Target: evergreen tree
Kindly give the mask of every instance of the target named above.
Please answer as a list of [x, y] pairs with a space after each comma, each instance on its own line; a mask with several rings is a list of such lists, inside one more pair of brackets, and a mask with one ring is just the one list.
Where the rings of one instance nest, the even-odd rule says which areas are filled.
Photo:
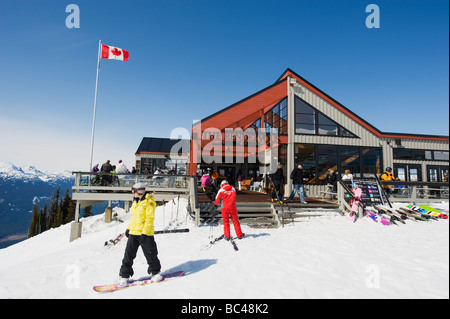
[[33, 211], [32, 218], [29, 228], [28, 234], [28, 238], [30, 238], [37, 235], [39, 231], [39, 218], [38, 207], [38, 203], [36, 202], [33, 207]]
[[60, 187], [58, 188], [55, 194], [52, 198], [50, 202], [50, 207], [49, 209], [47, 219], [48, 217], [47, 224], [47, 229], [48, 229], [52, 228], [55, 223], [55, 218], [58, 212]]
[[57, 208], [57, 212], [55, 216], [54, 217], [53, 221], [52, 228], [56, 228], [61, 226], [62, 224], [62, 216], [61, 205], [58, 205]]
[[[51, 228], [55, 228], [67, 223], [69, 223], [73, 221], [75, 217], [76, 202], [69, 195], [69, 190], [66, 188], [65, 196], [59, 201], [60, 189], [58, 188], [56, 192], [49, 202], [43, 208], [39, 209], [38, 203], [34, 204], [32, 217], [29, 228], [28, 234], [28, 238], [35, 236]], [[91, 211], [92, 207], [90, 206], [85, 209], [84, 215], [85, 217], [93, 215]]]
[[84, 208], [83, 217], [88, 217], [93, 216], [92, 210], [92, 206], [88, 206]]
[[43, 209], [40, 209], [38, 217], [39, 222], [39, 226], [38, 233], [39, 234], [47, 230], [47, 205], [46, 203]]
[[75, 213], [76, 205], [76, 201], [72, 200], [70, 200], [68, 205], [68, 209], [66, 217], [64, 221], [64, 223], [69, 223], [75, 220]]
[[69, 211], [69, 207], [70, 201], [72, 201], [71, 197], [69, 195], [69, 189], [66, 189], [66, 191], [61, 203], [60, 202], [62, 217], [62, 223], [68, 223], [67, 218]]

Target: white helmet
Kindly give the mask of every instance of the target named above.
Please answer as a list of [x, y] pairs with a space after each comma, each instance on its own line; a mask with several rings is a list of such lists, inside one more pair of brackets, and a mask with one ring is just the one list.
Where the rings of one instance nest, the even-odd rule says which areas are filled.
[[141, 194], [145, 194], [146, 190], [146, 188], [147, 184], [145, 183], [137, 183], [133, 185], [132, 190], [133, 191], [138, 192], [136, 193], [143, 195]]

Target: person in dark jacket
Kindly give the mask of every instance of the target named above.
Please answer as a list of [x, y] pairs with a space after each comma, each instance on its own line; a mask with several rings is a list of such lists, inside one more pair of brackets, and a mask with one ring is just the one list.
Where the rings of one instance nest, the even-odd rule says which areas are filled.
[[[333, 169], [329, 169], [327, 176], [325, 177], [325, 181], [327, 184], [327, 185], [329, 192], [334, 193], [336, 193], [337, 179], [337, 177]], [[331, 193], [329, 196], [330, 201], [331, 200], [333, 195]]]
[[301, 164], [300, 164], [291, 172], [290, 177], [293, 181], [293, 190], [290, 195], [289, 200], [291, 202], [293, 202], [294, 197], [297, 191], [298, 193], [300, 198], [300, 202], [304, 204], [306, 204], [304, 197], [303, 175], [303, 169]]
[[103, 165], [102, 163], [101, 169], [100, 169], [102, 173], [107, 173], [102, 175], [102, 180], [101, 185], [103, 186], [107, 186], [111, 183], [112, 179], [110, 174], [112, 170], [112, 165], [110, 164], [110, 160], [107, 160]]
[[272, 201], [277, 201], [275, 200], [283, 201], [284, 199], [284, 187], [285, 181], [284, 174], [282, 169], [283, 165], [279, 163], [277, 170], [274, 174], [270, 174], [270, 177], [274, 187], [272, 194]]

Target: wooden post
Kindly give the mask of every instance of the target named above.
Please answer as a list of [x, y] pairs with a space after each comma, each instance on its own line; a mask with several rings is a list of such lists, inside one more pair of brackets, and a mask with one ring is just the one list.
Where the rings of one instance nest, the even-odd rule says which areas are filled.
[[112, 209], [111, 207], [107, 207], [105, 210], [105, 223], [111, 223], [112, 219]]
[[70, 241], [71, 242], [76, 239], [81, 237], [82, 227], [82, 223], [77, 221], [75, 221], [71, 223]]
[[80, 205], [79, 201], [76, 201], [75, 218], [74, 223], [73, 221], [71, 225], [70, 238], [70, 242], [71, 242], [76, 239], [81, 237], [82, 225], [82, 224], [83, 223], [79, 222], [80, 214]]

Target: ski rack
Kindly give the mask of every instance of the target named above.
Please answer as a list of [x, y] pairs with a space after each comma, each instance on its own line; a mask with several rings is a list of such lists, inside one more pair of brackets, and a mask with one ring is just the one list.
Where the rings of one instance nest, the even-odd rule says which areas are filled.
[[[340, 209], [342, 207], [350, 211], [351, 211], [351, 207], [350, 206], [345, 200], [345, 195], [346, 193], [352, 196], [353, 200], [355, 197], [354, 193], [346, 184], [346, 183], [339, 179], [338, 181], [341, 186], [344, 190], [343, 194], [342, 199], [340, 197], [342, 196], [338, 196], [338, 198], [339, 202], [343, 205], [340, 205]], [[362, 201], [359, 201], [359, 202], [358, 206], [362, 208], [364, 210], [366, 206], [365, 205]], [[345, 209], [341, 209], [342, 213], [344, 210]]]
[[380, 192], [382, 196], [382, 198], [384, 197], [385, 202], [388, 203], [389, 207], [392, 208], [394, 208], [393, 207], [389, 200], [388, 196], [383, 187], [380, 180], [376, 174], [374, 174], [375, 177], [377, 181], [377, 183], [379, 187]]
[[[346, 209], [351, 210], [350, 205], [346, 202], [345, 198], [346, 193], [350, 195], [354, 198], [354, 192], [350, 189], [346, 183], [341, 180], [338, 180], [339, 183], [344, 191], [340, 195], [338, 191], [338, 200], [340, 204], [340, 210], [343, 211]], [[379, 190], [382, 202], [382, 204], [387, 203], [391, 209], [393, 207], [392, 206], [386, 193], [377, 175], [373, 174]], [[369, 206], [360, 201], [359, 204], [359, 208], [360, 206], [363, 210], [363, 211]], [[370, 206], [368, 207], [372, 207], [374, 206]]]

